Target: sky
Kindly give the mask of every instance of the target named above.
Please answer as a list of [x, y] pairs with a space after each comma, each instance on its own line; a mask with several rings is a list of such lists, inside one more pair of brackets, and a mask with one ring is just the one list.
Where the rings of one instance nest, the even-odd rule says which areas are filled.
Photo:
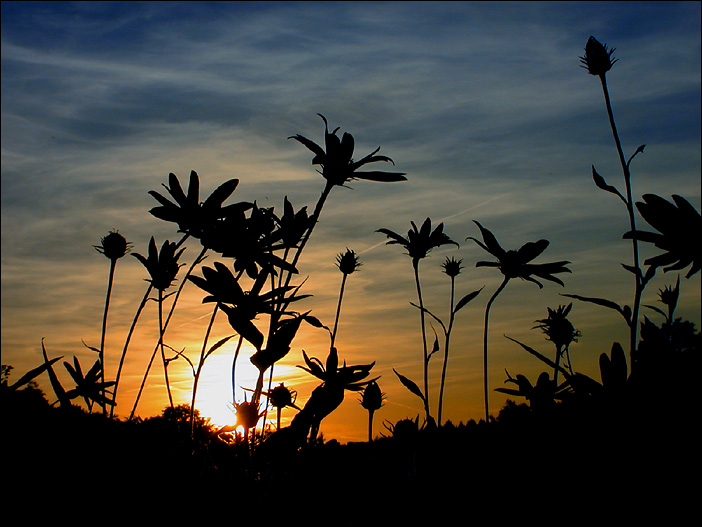
[[[388, 433], [382, 424], [423, 415], [422, 401], [400, 384], [393, 369], [422, 385], [422, 345], [411, 259], [376, 230], [386, 228], [402, 234], [429, 218], [460, 245], [435, 248], [420, 266], [425, 305], [447, 321], [450, 279], [440, 271], [446, 257], [461, 258], [464, 267], [456, 282], [457, 296], [484, 288], [456, 317], [449, 358], [443, 420], [462, 422], [483, 417], [483, 318], [487, 301], [502, 281], [498, 270], [474, 265], [491, 257], [467, 237], [480, 237], [474, 219], [492, 231], [507, 250], [545, 237], [551, 245], [534, 263], [569, 260], [564, 286], [512, 280], [493, 305], [490, 316], [490, 411], [495, 416], [508, 397], [493, 390], [504, 386], [508, 375], [524, 374], [533, 381], [547, 367], [505, 336], [553, 356], [553, 347], [533, 325], [552, 308], [574, 302], [569, 318], [583, 336], [570, 348], [574, 368], [599, 380], [598, 355], [629, 339], [623, 319], [611, 310], [561, 295], [576, 294], [631, 304], [634, 279], [620, 264], [631, 264], [631, 243], [621, 238], [629, 227], [624, 204], [592, 183], [592, 167], [623, 191], [623, 178], [607, 117], [600, 81], [579, 66], [584, 46], [591, 35], [615, 50], [618, 61], [606, 77], [626, 157], [644, 143], [647, 149], [632, 162], [633, 194], [681, 195], [700, 211], [700, 2], [194, 2], [2, 2], [2, 363], [14, 366], [14, 379], [42, 362], [42, 339], [50, 357], [79, 358], [85, 369], [97, 358], [87, 346], [99, 346], [109, 262], [93, 248], [111, 230], [117, 230], [143, 255], [150, 239], [178, 241], [175, 225], [158, 220], [147, 211], [157, 204], [148, 191], [162, 191], [172, 171], [185, 186], [191, 169], [200, 175], [202, 199], [228, 178], [241, 180], [231, 201], [249, 200], [281, 212], [286, 195], [295, 206], [313, 208], [325, 182], [311, 164], [312, 153], [289, 136], [300, 134], [322, 144], [324, 125], [318, 114], [356, 139], [356, 159], [378, 148], [396, 164], [374, 168], [406, 172], [407, 182], [385, 184], [359, 180], [333, 190], [299, 266], [306, 307], [328, 326], [333, 323], [341, 279], [334, 258], [349, 247], [364, 264], [346, 283], [337, 344], [341, 359], [350, 364], [376, 363], [372, 371], [387, 399], [375, 416], [375, 433]], [[117, 263], [106, 337], [106, 376], [113, 379], [129, 326], [146, 287], [146, 270], [129, 255]], [[235, 338], [206, 361], [195, 406], [219, 426], [233, 421], [230, 370]], [[149, 302], [132, 339], [117, 399], [117, 415], [128, 416], [158, 335], [156, 302]], [[297, 391], [297, 405], [304, 404], [318, 380], [300, 369], [303, 351], [324, 361], [330, 341], [325, 331], [305, 325], [275, 370], [274, 385], [283, 382]], [[211, 311], [192, 282], [185, 286], [165, 341], [197, 361]], [[355, 393], [347, 392], [344, 403], [321, 424], [324, 437], [345, 442], [366, 439], [367, 416]], [[168, 403], [160, 365], [155, 363], [137, 412], [142, 418], [158, 414]], [[700, 325], [700, 273], [687, 280], [682, 272], [678, 316]], [[189, 402], [194, 378], [182, 358], [168, 368], [177, 404]], [[656, 306], [659, 289], [675, 283], [679, 273], [659, 273], [645, 291], [643, 304]], [[245, 347], [239, 362], [238, 403], [256, 379]], [[435, 416], [443, 349], [429, 363], [431, 411]], [[224, 317], [217, 318], [210, 342], [234, 333]], [[190, 264], [201, 249], [190, 241], [181, 261]], [[70, 387], [69, 375], [57, 364], [61, 380]], [[660, 253], [644, 244], [643, 258]], [[52, 399], [47, 377], [37, 379]], [[659, 322], [656, 312], [643, 307], [643, 314]], [[286, 408], [283, 423], [295, 414]]]

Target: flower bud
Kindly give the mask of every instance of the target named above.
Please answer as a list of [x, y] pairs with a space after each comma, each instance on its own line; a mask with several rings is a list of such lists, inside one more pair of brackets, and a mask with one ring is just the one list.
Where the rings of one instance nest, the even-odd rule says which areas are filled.
[[586, 68], [591, 75], [602, 76], [606, 74], [617, 60], [610, 57], [616, 48], [608, 50], [606, 45], [601, 44], [598, 40], [591, 36], [588, 41], [585, 48], [585, 56], [580, 58], [583, 64], [581, 67]]
[[124, 256], [129, 252], [131, 245], [124, 237], [116, 231], [110, 231], [107, 236], [103, 237], [99, 246], [94, 246], [96, 250], [111, 260], [116, 260]]
[[458, 260], [452, 257], [450, 258], [447, 257], [445, 261], [442, 265], [445, 274], [453, 278], [460, 274], [462, 267], [462, 259]]
[[361, 405], [368, 411], [376, 411], [383, 405], [383, 395], [377, 382], [373, 381], [364, 389], [361, 401]]
[[295, 397], [295, 393], [281, 383], [276, 387], [271, 390], [269, 396], [271, 405], [279, 409], [288, 406], [293, 406]]
[[362, 265], [354, 251], [347, 249], [345, 253], [341, 253], [336, 257], [337, 265], [342, 273], [346, 275], [352, 274], [356, 270]]
[[258, 407], [254, 402], [245, 401], [237, 405], [236, 406], [236, 411], [237, 425], [241, 425], [247, 430], [255, 427], [261, 415], [259, 414]]

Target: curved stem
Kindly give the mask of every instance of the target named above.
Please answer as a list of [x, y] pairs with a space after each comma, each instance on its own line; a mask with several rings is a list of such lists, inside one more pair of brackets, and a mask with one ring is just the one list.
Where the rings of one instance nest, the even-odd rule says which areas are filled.
[[486, 306], [484, 322], [484, 336], [483, 340], [484, 346], [484, 390], [485, 412], [485, 423], [489, 422], [488, 384], [488, 332], [489, 314], [491, 306], [494, 301], [510, 280], [507, 276], [489, 300]]
[[[113, 399], [116, 403], [117, 392], [122, 370], [129, 344], [138, 320], [141, 313], [146, 304], [149, 295], [153, 286], [150, 283], [140, 304], [137, 310], [125, 342], [122, 354], [120, 358], [114, 389]], [[114, 413], [114, 409], [116, 405], [112, 405], [110, 417], [112, 417]]]
[[420, 308], [420, 317], [423, 347], [423, 363], [424, 369], [423, 373], [424, 381], [424, 404], [427, 423], [430, 419], [430, 415], [428, 385], [428, 355], [425, 324], [425, 314], [419, 276], [419, 260], [414, 257], [413, 262], [418, 299]]
[[205, 360], [207, 356], [206, 349], [209, 336], [215, 320], [219, 304], [216, 303], [209, 323], [206, 332], [203, 342], [203, 344], [197, 369], [194, 375], [194, 379], [190, 410], [191, 438], [194, 434], [194, 414], [197, 389], [200, 376]]
[[[115, 259], [110, 259], [110, 266], [106, 296], [102, 324], [101, 340], [99, 358], [101, 368], [100, 373], [100, 382], [105, 383], [105, 365], [104, 352], [106, 333], [107, 320], [112, 287], [113, 285], [115, 269], [117, 260]], [[106, 403], [103, 407], [103, 414], [107, 415], [107, 406]], [[106, 391], [103, 383], [102, 393], [103, 398], [106, 396]]]
[[232, 394], [233, 400], [232, 398], [233, 403], [236, 403], [236, 380], [235, 382], [236, 374], [236, 363], [242, 346], [243, 340], [243, 336], [240, 335], [239, 340], [236, 347], [232, 364], [232, 373], [231, 377], [232, 381]]
[[[626, 203], [630, 226], [631, 231], [636, 231], [636, 226], [634, 204], [632, 195], [631, 176], [628, 164], [625, 159], [621, 145], [615, 122], [606, 80], [606, 74], [600, 76], [610, 124], [612, 131], [618, 155], [623, 172], [625, 181], [626, 193]], [[638, 320], [641, 299], [644, 287], [639, 258], [638, 240], [632, 236], [633, 262], [633, 266], [639, 272], [635, 277], [635, 291], [631, 319], [629, 322], [630, 332], [630, 354], [635, 352], [637, 342]]]

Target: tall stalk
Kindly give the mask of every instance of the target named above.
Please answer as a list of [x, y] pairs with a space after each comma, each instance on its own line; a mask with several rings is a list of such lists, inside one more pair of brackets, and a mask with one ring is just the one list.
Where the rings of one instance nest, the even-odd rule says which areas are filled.
[[[146, 304], [150, 293], [153, 287], [150, 283], [139, 305], [127, 336], [125, 342], [119, 364], [115, 382], [113, 399], [116, 401], [117, 392], [123, 366], [130, 341], [136, 326], [141, 313]], [[115, 406], [114, 404], [111, 408], [110, 418], [114, 413]]]
[[511, 278], [505, 277], [501, 284], [489, 300], [486, 306], [484, 321], [484, 334], [483, 338], [484, 350], [483, 360], [484, 382], [485, 422], [489, 422], [488, 369], [488, 335], [489, 315], [492, 304], [506, 286], [510, 279]]
[[194, 411], [198, 385], [201, 372], [205, 362], [208, 339], [215, 320], [218, 309], [218, 305], [216, 302], [205, 334], [205, 335], [198, 365], [194, 375], [194, 379], [190, 409], [191, 438], [194, 434]]
[[438, 418], [437, 424], [441, 427], [442, 419], [443, 397], [444, 392], [447, 367], [449, 350], [450, 338], [452, 328], [455, 317], [454, 307], [455, 293], [455, 275], [451, 276], [450, 303], [449, 302], [450, 316], [448, 326], [445, 333], [444, 356], [442, 371], [439, 397], [437, 418]]
[[[626, 204], [631, 232], [636, 232], [635, 204], [632, 195], [631, 176], [629, 166], [625, 159], [621, 145], [614, 117], [607, 85], [606, 74], [603, 73], [599, 75], [601, 82], [611, 129], [625, 180]], [[636, 237], [632, 237], [633, 266], [636, 270], [635, 277], [635, 287], [634, 298], [630, 323], [630, 355], [635, 352], [637, 342], [638, 326], [638, 321], [641, 299], [645, 285], [641, 268], [639, 254], [638, 241]]]
[[174, 404], [169, 382], [168, 371], [168, 362], [166, 358], [163, 340], [164, 333], [162, 308], [163, 302], [163, 291], [158, 288], [158, 307], [159, 329], [159, 344], [164, 370], [165, 382], [170, 406], [174, 409]]
[[[110, 266], [106, 296], [102, 322], [101, 341], [99, 351], [99, 359], [101, 367], [100, 372], [100, 382], [103, 383], [102, 394], [103, 398], [106, 396], [104, 384], [105, 380], [105, 364], [104, 353], [106, 333], [107, 321], [112, 288], [113, 284], [117, 259], [110, 259]], [[107, 405], [102, 405], [103, 411], [103, 415], [107, 416]]]
[[414, 257], [413, 262], [414, 273], [420, 311], [420, 318], [423, 347], [423, 364], [424, 394], [424, 404], [427, 423], [430, 419], [430, 414], [428, 384], [428, 362], [429, 362], [425, 323], [425, 311], [419, 275], [419, 260]]

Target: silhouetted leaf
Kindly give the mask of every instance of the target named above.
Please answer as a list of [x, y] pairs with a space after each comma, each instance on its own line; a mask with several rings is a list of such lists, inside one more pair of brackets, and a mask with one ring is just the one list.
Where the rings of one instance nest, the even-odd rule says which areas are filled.
[[623, 307], [616, 303], [612, 301], [600, 298], [586, 297], [578, 295], [570, 294], [561, 294], [564, 296], [577, 299], [583, 301], [592, 303], [606, 307], [614, 310], [620, 313], [624, 318], [629, 325], [630, 323], [631, 309], [628, 305]]
[[52, 366], [53, 362], [49, 360], [44, 344], [44, 340], [42, 337], [42, 350], [49, 378], [53, 389], [56, 395], [58, 400], [61, 405], [70, 404], [70, 400], [67, 396], [65, 391], [54, 371]]
[[614, 187], [606, 183], [605, 179], [597, 172], [594, 166], [592, 166], [592, 171], [593, 179], [597, 187], [608, 192], [612, 193], [616, 195], [623, 201], [626, 203], [626, 200], [620, 192]]
[[505, 335], [506, 338], [520, 345], [523, 349], [539, 359], [546, 364], [552, 368], [556, 369], [560, 372], [567, 378], [571, 375], [569, 372], [559, 365], [558, 368], [553, 361], [534, 349], [512, 338]]
[[56, 362], [62, 358], [62, 356], [50, 360], [24, 374], [21, 378], [10, 386], [8, 387], [12, 390], [15, 390], [31, 381], [45, 371]]
[[476, 297], [481, 292], [483, 288], [480, 289], [466, 295], [457, 302], [454, 310], [454, 314], [458, 312], [462, 308]]
[[409, 391], [418, 396], [422, 401], [426, 401], [421, 389], [417, 386], [418, 385], [406, 377], [400, 374], [394, 369], [393, 370], [398, 377], [404, 386], [409, 389]]

